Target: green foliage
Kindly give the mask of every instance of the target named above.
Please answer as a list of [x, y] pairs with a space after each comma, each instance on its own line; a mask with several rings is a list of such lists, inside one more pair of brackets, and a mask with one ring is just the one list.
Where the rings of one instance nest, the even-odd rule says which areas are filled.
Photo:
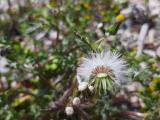
[[[65, 115], [63, 110], [56, 112], [44, 112], [43, 109], [54, 106], [53, 102], [62, 97], [66, 90], [71, 87], [74, 83], [78, 59], [86, 55], [91, 52], [99, 52], [106, 49], [106, 38], [99, 37], [96, 32], [98, 22], [104, 25], [100, 28], [103, 35], [107, 32], [111, 35], [115, 35], [121, 24], [115, 22], [115, 18], [126, 4], [117, 4], [111, 0], [49, 0], [48, 4], [37, 5], [33, 4], [31, 0], [27, 0], [25, 6], [20, 6], [19, 9], [9, 9], [5, 12], [1, 11], [3, 14], [8, 16], [6, 20], [0, 19], [0, 50], [1, 54], [0, 59], [5, 58], [9, 61], [6, 67], [10, 70], [6, 73], [0, 73], [0, 120], [48, 120], [53, 119], [57, 120], [64, 119], [72, 119], [72, 118]], [[148, 90], [153, 77], [153, 73], [160, 74], [159, 70], [155, 70], [154, 65], [159, 60], [143, 55], [138, 58], [135, 58], [136, 51], [128, 51], [121, 48], [121, 52], [123, 53], [123, 57], [129, 62], [129, 65], [139, 74], [133, 74], [133, 79], [139, 82], [147, 88], [141, 93], [146, 103], [146, 108], [144, 112], [149, 113], [149, 120], [157, 116], [157, 120], [159, 119], [159, 109], [155, 110], [153, 115], [151, 111], [159, 104], [158, 97], [152, 96], [152, 93], [148, 94]], [[91, 115], [93, 119], [98, 119], [105, 120], [109, 117], [122, 110], [121, 107], [111, 105], [110, 95], [106, 95], [105, 91], [109, 91], [111, 90], [116, 91], [112, 81], [108, 77], [107, 80], [101, 80], [97, 78], [95, 81], [95, 87], [99, 91], [102, 87], [105, 95], [98, 99], [95, 106], [88, 109], [87, 110]], [[116, 51], [117, 49], [118, 40], [116, 39], [110, 44], [111, 50]], [[148, 68], [146, 70], [140, 69], [139, 63], [143, 61], [147, 63]], [[76, 114], [73, 119], [80, 119]]]

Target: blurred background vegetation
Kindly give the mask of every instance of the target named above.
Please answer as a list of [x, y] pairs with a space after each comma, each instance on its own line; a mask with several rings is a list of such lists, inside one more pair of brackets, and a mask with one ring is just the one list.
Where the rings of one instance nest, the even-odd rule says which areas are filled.
[[[78, 59], [91, 51], [90, 46], [82, 39], [84, 38], [90, 41], [90, 45], [98, 40], [103, 41], [102, 43], [105, 48], [120, 52], [122, 56], [128, 63], [130, 67], [130, 73], [132, 77], [132, 81], [129, 85], [125, 87], [115, 96], [107, 102], [106, 96], [98, 100], [97, 104], [87, 109], [88, 116], [90, 116], [92, 120], [113, 120], [129, 120], [141, 119], [152, 120], [160, 120], [160, 114], [160, 58], [160, 21], [159, 16], [160, 11], [159, 0], [153, 0], [154, 4], [149, 0], [135, 1], [137, 0], [92, 0], [0, 0], [0, 120], [53, 120], [70, 119], [74, 120], [83, 119], [78, 113], [71, 117], [65, 115], [64, 110], [53, 112], [47, 112], [42, 109], [50, 108], [54, 105], [54, 101], [58, 100], [68, 88], [70, 88], [74, 81]], [[144, 24], [147, 24], [148, 26], [145, 42], [139, 45], [139, 34]], [[116, 16], [120, 14], [125, 14], [126, 19], [116, 31], [114, 31], [117, 25]], [[141, 48], [143, 45], [143, 50], [140, 55], [136, 55]], [[139, 117], [139, 114], [143, 115], [143, 118]]]

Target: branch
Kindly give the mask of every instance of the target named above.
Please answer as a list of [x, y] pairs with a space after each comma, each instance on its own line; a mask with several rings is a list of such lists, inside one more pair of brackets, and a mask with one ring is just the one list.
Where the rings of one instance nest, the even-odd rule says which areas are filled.
[[114, 118], [129, 118], [135, 120], [142, 120], [140, 119], [144, 118], [144, 114], [142, 113], [129, 111], [126, 111], [122, 112], [116, 113], [109, 117], [109, 120], [112, 120]]

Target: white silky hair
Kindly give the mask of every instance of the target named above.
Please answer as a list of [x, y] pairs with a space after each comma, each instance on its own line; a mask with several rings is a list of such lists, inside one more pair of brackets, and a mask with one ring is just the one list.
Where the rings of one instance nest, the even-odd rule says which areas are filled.
[[127, 65], [125, 61], [124, 60], [120, 58], [120, 55], [114, 52], [113, 53], [110, 51], [105, 51], [107, 52], [97, 53], [93, 53], [87, 58], [83, 58], [80, 65], [77, 69], [77, 80], [79, 84], [82, 82], [89, 82], [92, 72], [95, 68], [101, 66], [108, 67], [112, 70], [114, 75], [115, 75], [116, 81], [115, 79], [115, 83], [120, 84], [126, 82], [127, 69]]

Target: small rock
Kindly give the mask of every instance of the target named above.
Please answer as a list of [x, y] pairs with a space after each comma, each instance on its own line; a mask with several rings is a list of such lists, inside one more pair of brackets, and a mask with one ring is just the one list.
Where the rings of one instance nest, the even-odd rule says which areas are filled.
[[96, 29], [95, 31], [98, 37], [103, 37], [104, 34], [103, 33], [100, 29]]
[[9, 9], [9, 5], [7, 1], [8, 0], [1, 0], [0, 3], [0, 10], [5, 11], [7, 11]]
[[98, 23], [97, 26], [97, 28], [101, 28], [103, 25], [103, 23]]
[[125, 16], [127, 19], [129, 17], [132, 12], [132, 9], [131, 8], [127, 8], [122, 10], [121, 9], [121, 14]]
[[35, 39], [38, 40], [42, 39], [46, 34], [46, 32], [41, 32], [37, 34], [36, 33]]
[[154, 36], [155, 38], [155, 29], [150, 29], [148, 33], [148, 39], [146, 39], [145, 43], [154, 43], [154, 38], [155, 40]]
[[156, 54], [159, 58], [160, 56], [160, 46], [159, 46], [156, 51]]
[[128, 92], [132, 92], [140, 90], [142, 87], [142, 85], [141, 84], [137, 82], [133, 82], [133, 83], [127, 86], [126, 87], [126, 88]]
[[138, 96], [132, 96], [130, 99], [131, 102], [133, 103], [137, 103], [139, 100]]
[[5, 58], [0, 56], [1, 57], [0, 60], [0, 73], [4, 74], [8, 72], [9, 70], [8, 66], [7, 68], [8, 62], [9, 61]]
[[146, 50], [148, 49], [144, 50], [144, 53], [151, 57], [156, 57], [156, 55], [155, 51], [151, 50]]
[[49, 39], [54, 40], [55, 40], [57, 36], [57, 32], [55, 31], [50, 31], [49, 34]]

